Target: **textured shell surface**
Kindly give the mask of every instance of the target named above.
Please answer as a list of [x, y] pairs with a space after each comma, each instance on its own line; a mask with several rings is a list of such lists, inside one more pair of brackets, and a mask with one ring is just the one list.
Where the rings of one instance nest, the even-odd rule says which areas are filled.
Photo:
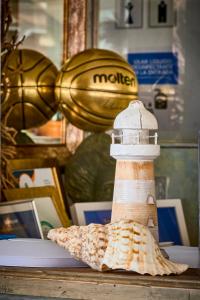
[[122, 269], [136, 272], [141, 274], [160, 275], [179, 274], [185, 271], [188, 267], [187, 265], [175, 263], [164, 258], [153, 236], [147, 227], [133, 221], [125, 220], [121, 220], [121, 221], [105, 225], [95, 224], [91, 224], [87, 226], [72, 226], [68, 228], [51, 229], [48, 234], [48, 238], [56, 242], [61, 246], [65, 248], [76, 258], [86, 263], [94, 269], [101, 271], [111, 269]]
[[156, 242], [149, 229], [145, 226], [135, 222], [127, 220], [122, 220], [122, 221], [114, 223], [107, 225], [108, 229], [108, 243], [102, 263], [104, 265], [111, 269], [123, 269], [137, 272], [141, 274], [147, 273], [152, 275], [179, 274], [185, 271], [188, 267], [187, 265], [177, 264], [170, 261], [164, 258]]
[[108, 241], [107, 240], [107, 227], [103, 225], [97, 224], [91, 224], [87, 226], [73, 226], [66, 228], [59, 228], [50, 230], [48, 234], [48, 238], [57, 243], [61, 246], [68, 250], [75, 258], [81, 260], [87, 264], [94, 269], [98, 270], [102, 270], [102, 260], [105, 254], [105, 249], [106, 251]]

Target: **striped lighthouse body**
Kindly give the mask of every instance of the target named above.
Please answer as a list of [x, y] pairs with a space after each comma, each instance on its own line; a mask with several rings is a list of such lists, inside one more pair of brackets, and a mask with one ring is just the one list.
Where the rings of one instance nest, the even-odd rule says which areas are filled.
[[111, 221], [115, 222], [121, 219], [130, 219], [149, 227], [156, 240], [158, 240], [158, 229], [157, 210], [155, 192], [154, 167], [153, 160], [160, 154], [160, 147], [156, 144], [149, 144], [149, 131], [157, 129], [157, 122], [154, 116], [144, 108], [143, 103], [139, 101], [135, 101], [130, 104], [128, 108], [120, 113], [115, 119], [114, 128], [121, 131], [120, 139], [120, 143], [115, 143], [115, 139], [114, 137], [111, 147], [111, 156], [117, 159], [115, 177]]
[[116, 222], [120, 219], [130, 219], [145, 225], [148, 226], [157, 239], [158, 226], [157, 217], [157, 211], [155, 195], [154, 168], [152, 161], [132, 161], [118, 160], [116, 166], [115, 180], [113, 200], [112, 211], [112, 222]]

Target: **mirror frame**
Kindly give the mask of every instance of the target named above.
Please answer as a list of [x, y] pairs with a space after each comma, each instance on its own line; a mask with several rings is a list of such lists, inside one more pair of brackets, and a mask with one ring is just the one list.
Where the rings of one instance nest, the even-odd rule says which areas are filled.
[[[87, 0], [63, 0], [63, 49], [63, 63], [70, 57], [81, 51], [82, 51], [86, 48], [87, 32]], [[15, 158], [40, 158], [45, 159], [49, 158], [58, 160], [58, 166], [64, 166], [68, 157], [72, 155], [67, 148], [67, 144], [57, 144], [59, 145], [51, 144], [46, 145], [38, 144], [30, 145], [16, 145], [15, 148], [16, 154]]]

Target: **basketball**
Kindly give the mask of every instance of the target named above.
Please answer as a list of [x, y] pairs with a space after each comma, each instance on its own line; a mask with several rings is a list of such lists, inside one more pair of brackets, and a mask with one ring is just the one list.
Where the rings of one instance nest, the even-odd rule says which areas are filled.
[[54, 64], [49, 59], [39, 52], [27, 49], [23, 49], [19, 50], [15, 50], [13, 54], [8, 59], [6, 65], [2, 64], [3, 68], [2, 71], [5, 75], [5, 81], [2, 90], [2, 120], [5, 120], [7, 126], [16, 128], [17, 130], [26, 129], [39, 126], [47, 122], [56, 113], [58, 106], [58, 100], [55, 99], [54, 90], [54, 86], [58, 71]]
[[138, 85], [136, 76], [131, 66], [118, 54], [110, 50], [96, 49], [87, 49], [77, 54], [67, 61], [62, 68], [57, 77], [55, 85], [55, 91], [56, 97], [65, 116], [72, 124], [81, 129], [95, 132], [104, 131], [112, 127], [116, 115], [127, 106], [129, 102], [138, 98]]

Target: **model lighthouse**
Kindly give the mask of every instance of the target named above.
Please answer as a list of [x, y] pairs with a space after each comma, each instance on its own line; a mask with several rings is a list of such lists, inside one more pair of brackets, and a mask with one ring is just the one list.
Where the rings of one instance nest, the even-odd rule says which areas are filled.
[[153, 114], [146, 110], [142, 102], [140, 101], [132, 101], [127, 108], [118, 114], [114, 122], [114, 130], [112, 136], [112, 143], [110, 151], [111, 156], [117, 159], [115, 176], [113, 202], [112, 211], [112, 223], [121, 219], [130, 219], [145, 225], [148, 226], [155, 238], [158, 239], [158, 230], [157, 211], [155, 193], [154, 166], [153, 160], [160, 155], [160, 147], [157, 143], [157, 132], [158, 126], [157, 121]]

